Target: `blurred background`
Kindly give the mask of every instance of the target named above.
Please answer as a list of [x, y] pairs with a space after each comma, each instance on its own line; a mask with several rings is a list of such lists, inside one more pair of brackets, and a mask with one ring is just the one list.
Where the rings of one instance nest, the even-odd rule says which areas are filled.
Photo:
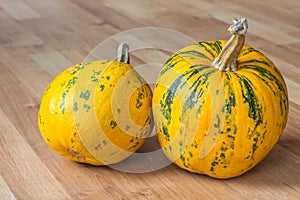
[[[0, 0], [0, 153], [2, 160], [0, 167], [0, 199], [222, 199], [300, 199], [300, 148], [300, 124], [299, 120], [300, 108], [300, 69], [299, 65], [300, 45], [300, 0], [267, 0], [263, 1], [253, 0], [165, 0], [127, 0]], [[46, 87], [57, 74], [67, 67], [85, 60], [102, 59], [111, 59], [115, 57], [114, 50], [120, 40], [111, 39], [108, 46], [103, 45], [104, 41], [120, 34], [130, 35], [132, 30], [140, 30], [141, 36], [128, 39], [135, 42], [131, 45], [131, 64], [136, 67], [154, 62], [153, 66], [143, 67], [140, 73], [152, 83], [164, 61], [175, 51], [191, 42], [222, 39], [227, 40], [230, 36], [227, 30], [233, 17], [246, 17], [250, 23], [245, 45], [253, 46], [261, 51], [272, 60], [282, 73], [288, 86], [290, 102], [290, 113], [287, 126], [279, 142], [265, 160], [248, 173], [239, 178], [229, 180], [225, 182], [186, 172], [172, 165], [151, 173], [139, 174], [124, 173], [107, 167], [95, 167], [74, 163], [54, 154], [41, 138], [37, 124], [37, 118], [40, 100]], [[141, 150], [146, 152], [158, 148], [153, 137], [150, 143]], [[164, 34], [150, 33], [149, 27], [167, 30]], [[149, 44], [144, 38], [159, 39], [159, 43]], [[169, 31], [175, 34], [168, 35]]]

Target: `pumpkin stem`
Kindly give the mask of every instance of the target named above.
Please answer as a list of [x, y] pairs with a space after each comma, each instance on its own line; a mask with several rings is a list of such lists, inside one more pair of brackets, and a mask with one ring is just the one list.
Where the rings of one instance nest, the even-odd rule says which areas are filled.
[[118, 48], [117, 59], [118, 62], [122, 62], [128, 64], [130, 63], [129, 54], [129, 46], [125, 43], [124, 42], [120, 44]]
[[244, 45], [245, 40], [245, 36], [248, 28], [248, 24], [246, 18], [235, 18], [234, 20], [233, 18], [233, 23], [228, 29], [229, 32], [233, 34], [226, 44], [223, 48], [219, 55], [216, 57], [212, 63], [212, 65], [221, 71], [236, 71], [237, 69], [237, 59], [239, 54], [241, 50]]

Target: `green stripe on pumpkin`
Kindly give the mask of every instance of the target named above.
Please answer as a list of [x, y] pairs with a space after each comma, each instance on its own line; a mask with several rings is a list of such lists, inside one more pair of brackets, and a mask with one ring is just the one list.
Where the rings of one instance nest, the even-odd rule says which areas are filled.
[[174, 68], [178, 63], [182, 62], [186, 62], [186, 59], [182, 58], [184, 57], [178, 56], [172, 56], [170, 59], [169, 58], [160, 72], [159, 77], [166, 73], [169, 70]]
[[198, 51], [194, 50], [191, 50], [187, 51], [183, 51], [178, 53], [177, 55], [196, 55], [198, 57], [206, 59], [210, 61], [212, 61], [211, 58], [208, 57], [204, 54]]
[[249, 54], [254, 52], [259, 53], [261, 54], [262, 53], [257, 50], [251, 47], [248, 48], [243, 48], [240, 53], [240, 56], [245, 56]]
[[222, 51], [223, 45], [222, 47], [222, 42], [220, 41], [216, 41], [213, 43], [216, 48], [218, 54]]
[[205, 51], [211, 54], [211, 56], [215, 58], [216, 57], [217, 57], [219, 53], [218, 50], [217, 50], [215, 45], [211, 42], [199, 42], [198, 45], [199, 46], [203, 48], [204, 48]]
[[261, 106], [255, 93], [255, 89], [252, 83], [246, 76], [235, 74], [240, 80], [239, 79], [240, 88], [241, 86], [242, 95], [244, 102], [248, 104], [248, 117], [249, 117], [255, 121], [255, 127], [256, 127], [261, 124], [262, 124], [263, 120], [262, 110], [262, 106]]
[[256, 71], [253, 74], [265, 83], [270, 89], [273, 93], [274, 95], [277, 93], [274, 87], [277, 87], [280, 93], [280, 114], [283, 115], [285, 109], [286, 111], [288, 104], [288, 99], [286, 95], [286, 90], [284, 85], [282, 85], [282, 80], [280, 80], [269, 71], [267, 69], [253, 65], [247, 65], [243, 67], [248, 67], [246, 68]]
[[[167, 119], [169, 122], [171, 119], [171, 114], [170, 116], [171, 110], [171, 105], [173, 104], [173, 100], [178, 88], [182, 88], [193, 76], [198, 75], [203, 70], [211, 68], [212, 67], [207, 66], [203, 67], [201, 66], [197, 68], [196, 67], [198, 66], [192, 66], [190, 67], [194, 70], [190, 70], [179, 76], [168, 89], [166, 92], [165, 99], [164, 97], [165, 101], [161, 100], [160, 104], [161, 106], [161, 110], [166, 120]], [[204, 84], [208, 78], [208, 74], [209, 75], [213, 72], [215, 72], [215, 70], [210, 72], [209, 73], [199, 77], [199, 78], [204, 77]], [[201, 83], [198, 79], [199, 84]], [[196, 88], [197, 89], [198, 85]]]
[[226, 114], [227, 119], [229, 117], [228, 114], [231, 115], [233, 107], [237, 106], [236, 105], [236, 99], [233, 85], [231, 79], [231, 74], [229, 73], [225, 73], [226, 79], [224, 80], [226, 80], [224, 84], [224, 89], [227, 93], [228, 97], [225, 99], [225, 103], [224, 110], [227, 115]]
[[[190, 88], [188, 89], [192, 90], [189, 92], [190, 94], [186, 99], [183, 109], [183, 112], [187, 109], [193, 108], [198, 101], [198, 97], [199, 99], [203, 94], [207, 88], [208, 87], [200, 87], [204, 85], [206, 86], [207, 85], [207, 81], [209, 76], [216, 72], [217, 71], [213, 69], [209, 71], [200, 75], [194, 82]], [[206, 67], [203, 67], [202, 70], [207, 69]]]

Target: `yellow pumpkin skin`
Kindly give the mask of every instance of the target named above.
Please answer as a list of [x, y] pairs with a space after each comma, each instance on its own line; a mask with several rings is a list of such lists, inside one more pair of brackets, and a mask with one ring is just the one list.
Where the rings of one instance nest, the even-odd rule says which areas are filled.
[[101, 60], [86, 64], [78, 64], [68, 68], [58, 75], [50, 84], [44, 93], [41, 101], [39, 113], [38, 122], [41, 134], [48, 145], [57, 153], [73, 161], [95, 165], [106, 165], [116, 163], [121, 161], [129, 156], [134, 152], [143, 144], [150, 133], [150, 112], [152, 93], [150, 88], [145, 82], [133, 69], [131, 65], [115, 61]]
[[286, 86], [283, 77], [273, 63], [261, 53], [252, 47], [244, 46], [238, 56], [237, 61], [238, 71], [221, 71], [211, 65], [226, 43], [226, 41], [213, 41], [211, 42], [203, 42], [185, 47], [171, 56], [162, 69], [159, 75], [154, 89], [152, 106], [158, 139], [164, 153], [170, 160], [180, 167], [191, 172], [209, 175], [216, 178], [225, 179], [238, 176], [248, 171], [255, 166], [269, 153], [280, 137], [287, 122], [288, 110], [288, 98]]

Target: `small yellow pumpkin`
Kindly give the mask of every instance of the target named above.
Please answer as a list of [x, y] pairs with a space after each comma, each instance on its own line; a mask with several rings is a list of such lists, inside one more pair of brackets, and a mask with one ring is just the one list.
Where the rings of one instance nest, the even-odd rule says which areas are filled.
[[181, 168], [193, 172], [208, 175], [212, 177], [224, 179], [238, 176], [248, 171], [255, 166], [269, 153], [280, 137], [287, 122], [288, 110], [288, 98], [286, 85], [280, 72], [269, 59], [257, 50], [248, 46], [244, 46], [245, 36], [248, 26], [246, 18], [234, 19], [234, 24], [229, 27], [229, 31], [233, 34], [229, 41], [206, 41], [187, 46], [175, 53], [165, 64], [158, 77], [153, 96], [153, 112], [158, 138], [163, 151], [167, 157]]
[[72, 66], [68, 68], [58, 75], [50, 84], [44, 93], [40, 105], [38, 120], [40, 131], [42, 136], [48, 145], [57, 153], [71, 160], [94, 165], [106, 165], [116, 163], [121, 161], [129, 156], [134, 152], [143, 144], [150, 133], [150, 112], [152, 93], [150, 88], [145, 81], [133, 68], [129, 63], [128, 45], [123, 43], [119, 47], [117, 61], [109, 60], [100, 60], [89, 63], [83, 63]]

